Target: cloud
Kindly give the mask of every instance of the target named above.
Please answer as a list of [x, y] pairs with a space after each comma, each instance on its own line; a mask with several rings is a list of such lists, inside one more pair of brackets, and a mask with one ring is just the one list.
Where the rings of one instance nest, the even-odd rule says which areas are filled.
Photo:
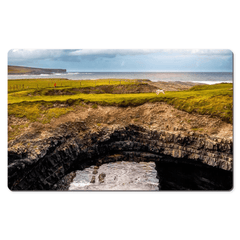
[[136, 49], [81, 49], [83, 50], [75, 49], [64, 50], [52, 49], [13, 49], [8, 52], [8, 57], [11, 59], [39, 59], [48, 58], [46, 59], [61, 57], [61, 58], [68, 57], [93, 57], [91, 56], [100, 57], [114, 57], [117, 55], [133, 55], [146, 54], [153, 53], [161, 51], [161, 50]]
[[216, 67], [219, 66], [226, 66], [221, 69], [231, 69], [232, 65], [232, 52], [229, 50], [219, 50], [215, 49], [211, 50], [205, 49], [64, 49], [11, 49], [8, 54], [8, 61], [10, 65], [18, 65], [22, 66], [63, 68], [72, 69], [78, 69], [82, 71], [100, 71], [104, 70], [108, 71], [112, 70], [116, 70], [120, 67], [121, 70], [136, 70], [140, 71], [145, 70], [192, 70], [197, 68], [197, 70], [206, 69], [206, 67], [211, 66], [212, 70], [222, 70]]
[[198, 55], [204, 55], [208, 56], [221, 55], [232, 55], [232, 51], [227, 49], [165, 49], [167, 50], [162, 50], [162, 53], [174, 54], [179, 55], [191, 55], [189, 56]]
[[40, 59], [49, 58], [53, 58], [62, 54], [63, 54], [63, 50], [51, 50], [33, 49], [13, 49], [8, 52], [8, 58], [11, 59]]
[[146, 55], [153, 54], [161, 56], [162, 55], [173, 55], [177, 56], [182, 55], [196, 55], [203, 56], [201, 55], [212, 56], [224, 56], [233, 54], [230, 50], [215, 50], [193, 49], [188, 50], [170, 49], [80, 49], [68, 49], [64, 50], [52, 49], [13, 49], [9, 51], [8, 56], [9, 60], [15, 60], [19, 61], [32, 60], [51, 59], [63, 61], [75, 61], [73, 62], [79, 61], [83, 59], [93, 60], [97, 58], [113, 58], [117, 56], [127, 56]]
[[152, 53], [161, 52], [161, 50], [149, 49], [83, 49], [81, 50], [77, 50], [70, 53], [70, 55], [86, 56], [93, 55], [139, 55]]

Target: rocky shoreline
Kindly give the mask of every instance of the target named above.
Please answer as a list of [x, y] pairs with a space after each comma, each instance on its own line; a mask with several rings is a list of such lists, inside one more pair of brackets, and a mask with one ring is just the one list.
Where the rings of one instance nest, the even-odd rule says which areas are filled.
[[107, 127], [100, 127], [97, 129], [90, 129], [85, 121], [77, 121], [63, 123], [53, 130], [36, 133], [26, 133], [17, 138], [9, 143], [8, 156], [9, 165], [8, 168], [8, 185], [10, 190], [53, 190], [56, 183], [63, 179], [63, 177], [77, 169], [83, 169], [94, 164], [99, 166], [103, 163], [117, 161], [152, 161], [159, 162], [164, 161], [187, 162], [194, 165], [199, 163], [229, 172], [233, 171], [233, 145], [232, 140], [224, 138], [212, 137], [205, 134], [201, 134], [193, 132], [165, 131], [149, 130], [142, 126], [135, 124], [122, 125], [118, 124], [114, 124]]

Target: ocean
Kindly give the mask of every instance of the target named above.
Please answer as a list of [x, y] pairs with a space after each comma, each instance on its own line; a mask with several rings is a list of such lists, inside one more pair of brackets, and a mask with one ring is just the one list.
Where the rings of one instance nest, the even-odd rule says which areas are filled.
[[66, 73], [43, 74], [37, 75], [8, 75], [8, 79], [19, 79], [56, 78], [66, 78], [72, 80], [85, 80], [108, 79], [115, 79], [113, 78], [122, 79], [148, 79], [152, 81], [175, 81], [192, 82], [196, 82], [208, 84], [213, 84], [225, 82], [232, 83], [233, 79], [233, 74], [230, 72], [70, 72]]

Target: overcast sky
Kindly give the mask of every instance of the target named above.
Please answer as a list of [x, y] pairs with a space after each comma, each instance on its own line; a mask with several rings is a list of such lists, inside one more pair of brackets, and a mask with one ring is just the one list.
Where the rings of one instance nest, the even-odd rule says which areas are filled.
[[172, 72], [232, 72], [232, 52], [229, 50], [161, 50], [145, 49], [141, 50], [135, 49], [131, 50], [127, 49], [82, 49], [59, 50], [43, 49], [11, 49], [8, 54], [8, 64], [10, 65], [45, 68], [60, 68], [67, 69], [68, 72], [115, 72], [113, 71], [122, 72]]

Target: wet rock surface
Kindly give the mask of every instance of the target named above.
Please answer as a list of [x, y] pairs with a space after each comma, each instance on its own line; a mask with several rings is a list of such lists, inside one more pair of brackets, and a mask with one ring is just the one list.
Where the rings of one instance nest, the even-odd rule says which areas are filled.
[[[28, 133], [22, 135], [9, 143], [8, 156], [9, 165], [8, 168], [8, 185], [11, 190], [53, 190], [55, 184], [65, 176], [75, 170], [82, 170], [92, 165], [100, 166], [105, 163], [121, 161], [140, 162], [166, 162], [171, 158], [178, 162], [184, 159], [191, 164], [199, 163], [226, 171], [232, 172], [233, 162], [233, 145], [232, 140], [223, 138], [211, 137], [207, 135], [190, 132], [185, 133], [176, 131], [175, 132], [160, 130], [150, 130], [138, 125], [113, 125], [96, 129], [89, 129], [84, 121], [77, 121], [62, 124], [52, 131], [43, 131], [39, 133], [32, 134]], [[98, 181], [97, 174], [94, 181]], [[98, 169], [98, 174], [102, 172]]]
[[104, 164], [99, 167], [99, 173], [97, 174], [94, 183], [90, 178], [94, 177], [91, 172], [92, 172], [93, 166], [92, 166], [81, 171], [76, 171], [76, 176], [73, 181], [70, 185], [69, 190], [142, 190], [158, 190], [158, 186], [159, 182], [157, 178], [157, 173], [154, 162], [142, 162], [138, 163], [134, 162], [124, 162], [119, 162]]
[[99, 182], [102, 183], [104, 183], [104, 179], [106, 176], [106, 174], [105, 173], [101, 173], [98, 177], [99, 178]]

